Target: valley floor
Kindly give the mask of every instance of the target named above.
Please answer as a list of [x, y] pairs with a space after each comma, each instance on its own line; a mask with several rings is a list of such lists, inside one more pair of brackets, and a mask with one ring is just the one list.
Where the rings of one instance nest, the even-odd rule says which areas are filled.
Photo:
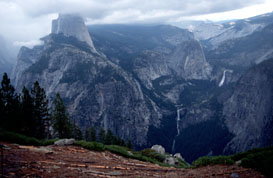
[[235, 165], [221, 165], [209, 166], [193, 169], [182, 169], [162, 167], [154, 164], [143, 162], [137, 160], [129, 159], [107, 152], [94, 152], [75, 146], [51, 146], [43, 147], [25, 146], [14, 144], [4, 143], [0, 143], [4, 145], [3, 154], [1, 165], [1, 171], [3, 171], [4, 175], [3, 177], [77, 177], [126, 177], [132, 178], [159, 177], [184, 178], [201, 178], [205, 177], [238, 178], [260, 178], [264, 177], [259, 173], [251, 169], [242, 168]]

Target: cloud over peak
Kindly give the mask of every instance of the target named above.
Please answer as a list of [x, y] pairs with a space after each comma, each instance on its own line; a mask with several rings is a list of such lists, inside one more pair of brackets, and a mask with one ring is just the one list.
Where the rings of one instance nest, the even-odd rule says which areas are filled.
[[168, 23], [177, 22], [193, 16], [201, 16], [206, 14], [219, 13], [238, 9], [266, 2], [271, 0], [206, 0], [153, 0], [0, 0], [0, 21], [1, 25], [0, 30], [0, 34], [12, 41], [27, 41], [36, 40], [50, 32], [51, 20], [57, 18], [57, 13], [77, 13], [86, 18], [88, 24], [119, 23]]

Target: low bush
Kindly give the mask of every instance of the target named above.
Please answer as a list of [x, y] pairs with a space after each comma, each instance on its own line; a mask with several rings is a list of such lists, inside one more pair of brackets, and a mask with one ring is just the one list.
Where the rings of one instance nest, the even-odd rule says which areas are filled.
[[262, 152], [271, 151], [273, 150], [273, 147], [269, 147], [267, 148], [256, 148], [245, 152], [241, 152], [233, 155], [231, 155], [231, 158], [236, 161], [241, 160], [249, 155], [250, 155]]
[[248, 168], [252, 168], [255, 169], [260, 172], [269, 177], [273, 177], [273, 147], [269, 148], [265, 148], [255, 149], [242, 153], [239, 153], [232, 156], [231, 157], [235, 160], [241, 160], [241, 166]]
[[76, 141], [75, 145], [80, 146], [81, 146], [86, 149], [94, 151], [96, 151], [100, 152], [105, 150], [105, 146], [103, 144], [95, 142], [87, 142], [82, 140], [80, 141]]
[[189, 167], [189, 164], [183, 160], [179, 158], [178, 159], [178, 163], [179, 161], [178, 166], [178, 167], [185, 168]]
[[54, 145], [54, 143], [58, 140], [60, 139], [48, 139], [50, 140], [46, 140], [42, 141], [42, 145], [45, 146], [50, 145]]
[[234, 164], [235, 161], [229, 156], [214, 156], [208, 157], [210, 156], [203, 156], [205, 157], [201, 157], [194, 161], [192, 164], [193, 167], [199, 167], [208, 165], [223, 164]]
[[108, 145], [104, 148], [107, 150], [113, 153], [115, 153], [122, 156], [129, 158], [130, 158], [131, 153], [132, 155], [134, 154], [130, 152], [130, 153], [128, 152], [129, 150], [128, 148], [120, 146], [114, 145]]
[[120, 155], [127, 158], [135, 159], [146, 162], [150, 162], [155, 164], [164, 165], [160, 163], [160, 162], [153, 158], [149, 157], [148, 157], [144, 155], [140, 152], [138, 152], [128, 149], [130, 148], [114, 145], [108, 145], [104, 148], [112, 153]]
[[260, 172], [266, 176], [271, 177], [273, 177], [273, 147], [268, 147], [270, 148], [263, 148], [253, 149], [246, 152], [239, 153], [229, 156], [217, 156], [207, 157], [209, 156], [202, 157], [193, 162], [192, 166], [195, 167], [217, 164], [232, 164], [236, 162], [234, 161], [238, 161], [241, 160], [241, 162], [240, 166], [242, 166], [246, 168], [251, 168], [255, 169]]
[[141, 151], [141, 154], [144, 156], [149, 157], [156, 160], [160, 162], [164, 162], [165, 158], [165, 156], [159, 153], [158, 153], [155, 151], [149, 148], [147, 149], [145, 149]]
[[0, 129], [0, 140], [3, 141], [15, 143], [25, 145], [43, 146], [55, 144], [53, 143], [59, 139], [43, 140], [39, 140], [33, 137], [29, 137], [24, 135], [12, 132], [9, 132], [2, 129]]
[[29, 145], [33, 145], [37, 146], [42, 145], [42, 142], [41, 141], [37, 139], [32, 137], [28, 137], [23, 135], [11, 132], [5, 131], [6, 130], [1, 130], [0, 133], [0, 140], [2, 141], [11, 142], [19, 144]]

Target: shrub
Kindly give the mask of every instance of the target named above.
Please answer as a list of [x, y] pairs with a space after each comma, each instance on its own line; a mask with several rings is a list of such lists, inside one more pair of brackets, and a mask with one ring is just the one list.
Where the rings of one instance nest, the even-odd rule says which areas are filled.
[[178, 166], [178, 167], [182, 168], [186, 168], [189, 167], [189, 164], [183, 160], [179, 158], [178, 159], [178, 163], [179, 161]]
[[156, 160], [160, 162], [164, 162], [165, 158], [165, 156], [159, 153], [158, 153], [155, 151], [149, 148], [147, 149], [145, 149], [141, 151], [141, 154], [144, 156], [149, 157]]
[[28, 137], [20, 134], [15, 133], [2, 130], [0, 132], [0, 140], [4, 141], [11, 142], [19, 144], [29, 145], [33, 145], [37, 146], [42, 145], [42, 141], [41, 141], [37, 139], [32, 137]]
[[53, 143], [59, 139], [43, 140], [39, 140], [35, 138], [26, 136], [24, 135], [12, 132], [9, 132], [2, 129], [0, 129], [0, 140], [2, 141], [11, 142], [19, 144], [26, 145], [43, 146], [55, 144]]
[[80, 141], [76, 141], [75, 145], [81, 146], [86, 149], [94, 151], [96, 151], [100, 152], [105, 150], [105, 148], [103, 144], [95, 142], [87, 142], [82, 140]]
[[240, 164], [244, 167], [247, 167], [255, 169], [259, 171], [265, 175], [269, 177], [273, 177], [273, 150], [269, 151], [264, 151], [257, 153], [250, 154], [246, 156], [246, 157], [242, 159], [242, 164]]
[[230, 158], [232, 157], [228, 156], [211, 156], [213, 157], [203, 156], [205, 157], [201, 157], [196, 160], [192, 163], [193, 167], [197, 167], [209, 165], [222, 164], [234, 164], [235, 161]]
[[232, 155], [231, 158], [236, 161], [240, 160], [248, 156], [249, 155], [250, 155], [262, 152], [271, 151], [273, 150], [273, 147], [270, 147], [266, 148], [257, 148], [250, 150], [246, 152], [243, 152]]
[[137, 152], [129, 149], [130, 148], [114, 145], [108, 145], [104, 148], [112, 153], [120, 155], [127, 158], [135, 159], [146, 162], [150, 162], [155, 164], [164, 165], [156, 160], [156, 159], [142, 155], [142, 153], [141, 152]]
[[133, 153], [130, 154], [128, 151], [129, 151], [129, 149], [125, 147], [114, 145], [108, 145], [104, 148], [107, 148], [105, 149], [111, 152], [125, 157], [130, 158], [131, 154], [133, 155]]
[[271, 147], [272, 148], [257, 149], [251, 150], [247, 152], [243, 153], [240, 153], [233, 156], [233, 159], [237, 159], [242, 161], [241, 166], [248, 168], [252, 168], [255, 169], [260, 172], [269, 177], [273, 177], [273, 148]]
[[43, 143], [44, 146], [50, 145], [54, 145], [54, 143], [58, 140], [60, 139], [50, 139], [48, 140], [44, 140]]

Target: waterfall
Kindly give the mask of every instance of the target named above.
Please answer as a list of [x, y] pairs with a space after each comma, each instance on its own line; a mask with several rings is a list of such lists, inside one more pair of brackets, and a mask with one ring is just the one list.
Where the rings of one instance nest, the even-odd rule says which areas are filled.
[[180, 133], [179, 125], [180, 117], [180, 110], [182, 109], [177, 109], [177, 118], [176, 122], [177, 128], [177, 137]]
[[227, 71], [228, 70], [224, 70], [222, 78], [219, 84], [219, 88], [220, 87], [224, 84], [225, 79], [225, 75]]
[[106, 113], [103, 117], [103, 126], [105, 131], [107, 132], [108, 128], [107, 115]]
[[174, 138], [172, 146], [172, 151], [171, 149], [173, 155], [174, 153], [175, 155], [175, 138]]
[[182, 109], [183, 108], [178, 109], [180, 108], [177, 108], [177, 112], [176, 123], [177, 134], [174, 138], [172, 146], [172, 152], [174, 155], [175, 151], [175, 144], [176, 140], [175, 140], [178, 135], [179, 137], [180, 133], [179, 125], [180, 119], [180, 112]]
[[234, 71], [230, 70], [224, 70], [222, 78], [219, 84], [219, 87], [223, 86], [224, 82], [225, 82], [225, 78], [226, 72], [231, 72], [231, 73]]

